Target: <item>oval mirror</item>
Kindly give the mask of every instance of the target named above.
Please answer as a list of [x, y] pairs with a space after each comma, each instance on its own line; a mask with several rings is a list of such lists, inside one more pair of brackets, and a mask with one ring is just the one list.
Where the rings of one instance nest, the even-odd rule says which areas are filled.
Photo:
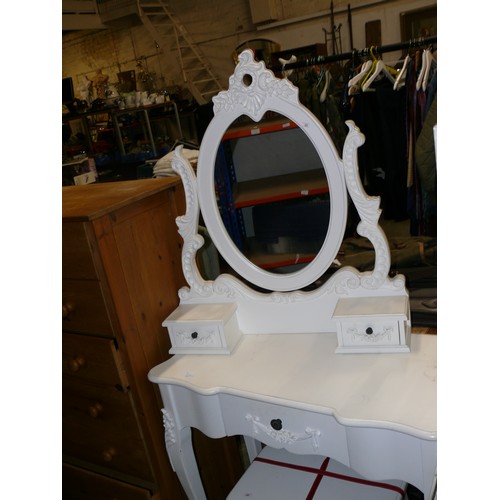
[[[268, 290], [283, 291], [298, 290], [311, 284], [329, 268], [336, 256], [341, 244], [346, 224], [347, 198], [342, 163], [329, 136], [315, 116], [306, 108], [298, 103], [298, 90], [287, 80], [278, 79], [261, 63], [254, 62], [251, 51], [245, 51], [240, 56], [240, 62], [230, 80], [229, 90], [218, 94], [214, 99], [214, 116], [204, 135], [198, 160], [197, 175], [200, 207], [204, 222], [218, 251], [233, 270], [251, 283]], [[323, 195], [322, 201], [327, 200], [328, 208], [323, 214], [325, 225], [317, 232], [323, 236], [311, 253], [310, 262], [296, 270], [283, 274], [270, 271], [244, 254], [244, 245], [235, 236], [235, 231], [228, 231], [227, 208], [224, 196], [234, 198], [233, 184], [228, 177], [224, 186], [216, 186], [221, 179], [220, 164], [226, 161], [223, 148], [224, 138], [242, 117], [248, 117], [253, 123], [244, 124], [251, 136], [259, 135], [270, 118], [286, 128], [295, 129], [297, 134], [302, 136], [303, 152], [313, 158], [311, 172], [301, 175], [310, 183], [300, 190], [298, 198]], [[269, 216], [269, 203], [259, 203], [262, 207], [253, 211], [253, 217], [264, 219]], [[289, 153], [273, 146], [268, 148], [271, 152], [270, 158], [283, 157]], [[301, 223], [304, 227], [315, 225], [314, 215], [303, 215]], [[283, 189], [283, 184], [268, 182], [264, 179], [276, 199], [276, 191]], [[266, 221], [267, 238], [276, 242], [276, 235], [269, 234], [274, 225]], [[267, 177], [279, 176], [279, 170], [276, 166], [268, 173]], [[321, 185], [320, 192], [309, 191], [308, 185], [314, 185]], [[247, 153], [249, 161], [258, 156], [256, 151]]]
[[328, 184], [326, 173], [316, 149], [302, 130], [288, 118], [281, 114], [268, 112], [258, 123], [246, 117], [237, 118], [225, 133], [219, 149], [215, 167], [215, 183], [220, 215], [225, 227], [233, 242], [250, 261], [261, 268], [277, 274], [294, 272], [313, 260], [322, 246], [327, 234], [330, 207]]

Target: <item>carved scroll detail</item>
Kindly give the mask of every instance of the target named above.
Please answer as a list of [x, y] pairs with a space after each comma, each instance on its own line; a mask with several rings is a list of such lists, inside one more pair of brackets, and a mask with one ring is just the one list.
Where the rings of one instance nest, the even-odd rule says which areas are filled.
[[175, 424], [173, 418], [169, 412], [165, 409], [161, 409], [163, 416], [163, 422], [165, 433], [164, 431], [165, 437], [165, 442], [167, 447], [170, 446], [176, 442], [175, 435]]
[[373, 245], [375, 252], [375, 263], [373, 271], [369, 273], [358, 274], [359, 277], [352, 275], [346, 279], [341, 287], [345, 293], [350, 289], [360, 286], [367, 289], [377, 289], [389, 281], [395, 289], [400, 289], [404, 287], [404, 278], [398, 276], [391, 280], [387, 280], [391, 262], [389, 244], [385, 235], [378, 222], [381, 213], [379, 197], [368, 196], [364, 190], [359, 174], [357, 155], [357, 149], [364, 143], [365, 137], [350, 119], [346, 123], [349, 129], [349, 133], [344, 144], [343, 159], [346, 185], [350, 196], [357, 210], [361, 220], [357, 228], [358, 234], [367, 238]]
[[192, 330], [185, 332], [176, 332], [177, 337], [181, 339], [181, 343], [184, 345], [188, 344], [193, 345], [208, 345], [213, 343], [216, 334], [216, 330], [211, 330], [207, 333], [203, 335], [200, 335], [195, 338], [192, 337]]
[[298, 434], [285, 429], [277, 430], [273, 429], [271, 426], [267, 426], [261, 423], [259, 417], [255, 417], [249, 414], [247, 414], [245, 418], [253, 424], [255, 434], [263, 432], [278, 443], [284, 445], [294, 444], [296, 442], [312, 438], [313, 448], [317, 449], [319, 445], [318, 439], [321, 433], [320, 431], [306, 426], [304, 433]]
[[176, 222], [179, 229], [179, 233], [182, 237], [184, 241], [182, 252], [182, 267], [185, 278], [191, 288], [184, 287], [179, 290], [179, 295], [181, 299], [186, 299], [193, 295], [202, 296], [209, 296], [212, 292], [212, 283], [204, 280], [201, 275], [196, 264], [196, 253], [204, 245], [204, 240], [202, 236], [198, 234], [199, 208], [196, 177], [190, 163], [186, 160], [182, 154], [182, 146], [178, 146], [175, 150], [174, 157], [172, 161], [172, 167], [175, 172], [179, 174], [183, 183], [186, 201], [186, 211], [185, 215], [177, 217]]
[[352, 336], [353, 341], [357, 339], [367, 343], [378, 343], [381, 339], [385, 338], [390, 341], [391, 339], [391, 334], [395, 332], [393, 327], [384, 327], [381, 331], [368, 335], [363, 331], [361, 331], [356, 328], [348, 328], [346, 332], [347, 334]]

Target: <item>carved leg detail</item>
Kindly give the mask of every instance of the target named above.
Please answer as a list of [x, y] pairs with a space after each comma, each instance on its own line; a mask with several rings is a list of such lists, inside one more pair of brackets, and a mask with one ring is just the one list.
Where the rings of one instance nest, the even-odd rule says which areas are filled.
[[186, 494], [190, 500], [206, 500], [206, 496], [204, 490], [196, 461], [192, 444], [191, 431], [190, 427], [179, 428], [176, 424], [171, 414], [167, 410], [162, 410], [165, 429], [165, 439], [168, 455], [173, 469], [176, 473]]

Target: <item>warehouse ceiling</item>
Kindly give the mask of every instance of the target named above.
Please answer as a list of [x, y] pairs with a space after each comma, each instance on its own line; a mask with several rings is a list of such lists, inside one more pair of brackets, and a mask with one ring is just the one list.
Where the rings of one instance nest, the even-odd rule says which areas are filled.
[[100, 17], [97, 11], [96, 0], [62, 0], [62, 31], [75, 30], [102, 29], [108, 28], [101, 21]]

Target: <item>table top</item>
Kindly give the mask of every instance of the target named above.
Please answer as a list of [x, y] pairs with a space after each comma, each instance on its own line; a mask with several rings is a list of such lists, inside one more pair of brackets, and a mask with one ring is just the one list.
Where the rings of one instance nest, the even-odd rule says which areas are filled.
[[436, 335], [412, 334], [410, 353], [335, 354], [337, 343], [336, 335], [323, 333], [293, 334], [245, 335], [231, 355], [177, 355], [150, 370], [149, 378], [153, 383], [183, 386], [202, 395], [230, 394], [319, 413], [333, 415], [342, 425], [384, 428], [399, 431], [424, 439], [437, 440], [437, 360]]
[[92, 220], [152, 195], [181, 184], [180, 176], [166, 178], [142, 179], [125, 181], [97, 183], [74, 186], [62, 186], [62, 219], [68, 221], [85, 220]]

